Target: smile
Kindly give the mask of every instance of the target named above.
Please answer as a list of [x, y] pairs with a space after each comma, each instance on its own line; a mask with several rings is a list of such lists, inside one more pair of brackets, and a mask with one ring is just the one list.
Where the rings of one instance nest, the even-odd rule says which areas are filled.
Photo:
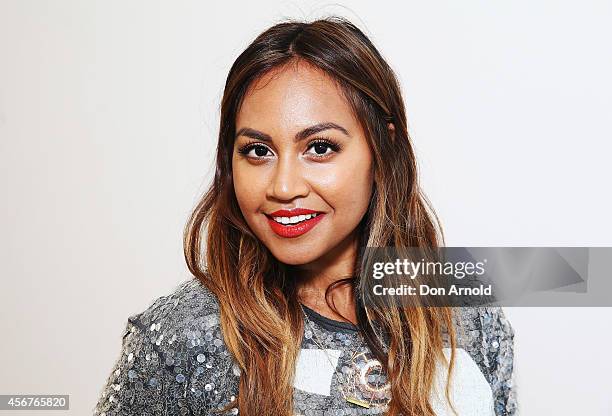
[[304, 234], [309, 231], [322, 219], [325, 214], [321, 212], [299, 208], [301, 209], [287, 210], [280, 210], [266, 215], [269, 224], [272, 230], [279, 236], [287, 238], [293, 238]]

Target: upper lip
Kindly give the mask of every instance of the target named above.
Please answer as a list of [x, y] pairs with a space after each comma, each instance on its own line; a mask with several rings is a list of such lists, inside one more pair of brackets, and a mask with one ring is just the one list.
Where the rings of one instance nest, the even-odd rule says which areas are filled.
[[290, 217], [300, 215], [304, 215], [316, 213], [320, 213], [320, 211], [310, 210], [312, 209], [300, 208], [295, 208], [290, 210], [286, 210], [284, 209], [275, 211], [269, 214], [268, 215], [276, 217]]

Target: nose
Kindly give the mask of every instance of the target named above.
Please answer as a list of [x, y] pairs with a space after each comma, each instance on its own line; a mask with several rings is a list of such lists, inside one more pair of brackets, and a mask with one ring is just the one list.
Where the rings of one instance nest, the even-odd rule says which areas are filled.
[[285, 201], [289, 201], [299, 197], [304, 197], [308, 195], [309, 191], [309, 187], [300, 165], [298, 161], [288, 155], [284, 158], [279, 158], [274, 170], [267, 192], [267, 196], [274, 199]]

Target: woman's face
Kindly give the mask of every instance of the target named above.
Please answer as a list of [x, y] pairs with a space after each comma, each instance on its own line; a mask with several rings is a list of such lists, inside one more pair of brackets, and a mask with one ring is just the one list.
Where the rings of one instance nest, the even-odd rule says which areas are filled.
[[279, 261], [293, 265], [304, 265], [321, 258], [355, 236], [354, 231], [367, 210], [373, 186], [372, 157], [363, 130], [337, 85], [324, 73], [305, 63], [300, 62], [269, 73], [251, 85], [236, 119], [236, 135], [232, 164], [235, 193], [242, 213], [251, 230]]

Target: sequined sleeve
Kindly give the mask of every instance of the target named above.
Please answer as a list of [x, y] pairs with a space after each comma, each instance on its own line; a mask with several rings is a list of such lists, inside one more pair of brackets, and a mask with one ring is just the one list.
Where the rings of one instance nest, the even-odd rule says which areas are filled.
[[479, 309], [482, 328], [482, 339], [483, 363], [489, 370], [487, 374], [493, 393], [495, 416], [514, 416], [517, 411], [516, 389], [514, 385], [514, 331], [510, 323], [507, 319], [501, 307], [484, 307]]
[[123, 337], [120, 355], [106, 382], [94, 411], [94, 416], [141, 415], [212, 415], [211, 410], [221, 408], [236, 397], [240, 372], [225, 345], [221, 331], [218, 306], [213, 295], [197, 281], [191, 280], [182, 284], [170, 295], [159, 298], [144, 312], [130, 317]]
[[162, 365], [157, 354], [148, 341], [146, 334], [133, 324], [134, 320], [129, 320], [123, 338], [121, 351], [118, 359], [115, 363], [103, 389], [97, 405], [93, 412], [95, 416], [108, 416], [120, 414], [134, 414], [143, 409], [150, 409], [151, 414], [161, 413], [164, 407], [163, 389], [164, 377]]

